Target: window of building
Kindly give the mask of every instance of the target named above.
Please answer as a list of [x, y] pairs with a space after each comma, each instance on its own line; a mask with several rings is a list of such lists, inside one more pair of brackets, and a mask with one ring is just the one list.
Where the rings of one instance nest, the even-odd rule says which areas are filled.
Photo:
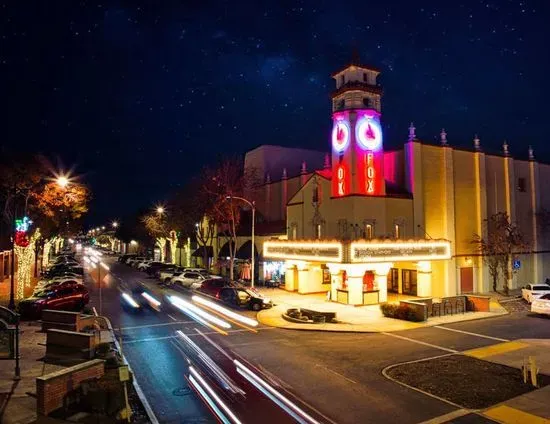
[[292, 240], [296, 240], [297, 238], [297, 225], [296, 223], [292, 223], [290, 229], [290, 237]]
[[374, 235], [374, 231], [373, 224], [369, 223], [365, 225], [365, 239], [369, 240], [373, 238]]
[[317, 224], [316, 227], [316, 237], [317, 239], [321, 239], [322, 233], [322, 224]]
[[344, 85], [345, 81], [345, 75], [342, 75], [341, 78], [341, 84]]
[[397, 223], [395, 223], [394, 226], [394, 236], [396, 239], [400, 239], [402, 235], [402, 225]]
[[367, 73], [365, 71], [363, 74], [363, 81], [366, 82], [368, 81], [367, 77]]
[[402, 275], [403, 293], [415, 296], [417, 295], [417, 270], [412, 270], [402, 269]]
[[525, 178], [518, 178], [517, 185], [517, 187], [518, 191], [523, 192], [527, 191], [526, 190], [526, 182]]
[[366, 107], [371, 107], [371, 102], [369, 98], [368, 97], [364, 97], [366, 98], [363, 98], [363, 105]]

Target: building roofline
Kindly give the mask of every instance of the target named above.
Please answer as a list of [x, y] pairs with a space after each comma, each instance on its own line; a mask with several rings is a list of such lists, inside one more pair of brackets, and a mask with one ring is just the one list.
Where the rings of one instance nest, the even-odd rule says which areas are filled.
[[334, 78], [345, 71], [350, 68], [357, 68], [380, 74], [382, 70], [373, 66], [356, 63], [351, 62], [346, 65], [330, 75], [332, 76], [330, 77]]

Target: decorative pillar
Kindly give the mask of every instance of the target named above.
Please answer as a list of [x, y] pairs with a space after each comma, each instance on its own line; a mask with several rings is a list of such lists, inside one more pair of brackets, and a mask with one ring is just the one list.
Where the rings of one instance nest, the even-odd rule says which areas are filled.
[[408, 141], [405, 145], [404, 151], [405, 157], [405, 182], [407, 191], [413, 194], [413, 229], [415, 237], [425, 237], [424, 229], [426, 225], [425, 224], [423, 184], [422, 159], [422, 145], [416, 140], [415, 129], [411, 122], [409, 129], [409, 134]]
[[304, 160], [302, 163], [300, 176], [301, 180], [301, 186], [304, 186], [307, 178], [307, 168], [306, 163]]
[[451, 242], [451, 259], [444, 261], [444, 288], [443, 293], [448, 296], [452, 296], [457, 294], [456, 261], [454, 257], [456, 253], [455, 214], [454, 183], [454, 173], [453, 150], [447, 143], [447, 133], [442, 129], [441, 137], [443, 161], [443, 198], [444, 202], [443, 227], [443, 237]]
[[[487, 236], [487, 228], [485, 224], [487, 217], [487, 194], [486, 171], [486, 157], [481, 148], [480, 141], [477, 134], [474, 139], [474, 145], [475, 149], [474, 158], [475, 199], [476, 217], [476, 232], [482, 239], [486, 240]], [[474, 276], [474, 289], [479, 292], [485, 292], [489, 291], [489, 278], [488, 271], [483, 263], [483, 258], [478, 255], [475, 257]]]
[[421, 261], [417, 263], [417, 295], [420, 297], [430, 297], [432, 294], [432, 276], [431, 261]]
[[387, 302], [387, 278], [389, 271], [393, 264], [389, 263], [383, 263], [381, 264], [377, 264], [374, 269], [375, 275], [375, 285], [379, 291], [379, 302], [383, 303]]
[[265, 187], [265, 210], [268, 215], [270, 214], [271, 208], [271, 178], [269, 172], [266, 176]]
[[287, 263], [286, 265], [285, 276], [285, 290], [290, 291], [295, 291], [297, 287], [297, 268], [295, 264], [291, 263]]
[[539, 168], [538, 163], [535, 161], [534, 152], [531, 146], [529, 146], [528, 154], [529, 156], [529, 170], [530, 182], [529, 186], [532, 215], [532, 233], [531, 237], [532, 241], [533, 259], [533, 274], [532, 281], [537, 282], [543, 280], [543, 262], [539, 252], [541, 251], [540, 240], [538, 232], [539, 227], [538, 222], [538, 214], [540, 206], [540, 191]]
[[286, 219], [286, 206], [289, 199], [288, 198], [288, 181], [287, 172], [286, 168], [283, 168], [282, 178], [281, 183], [281, 215], [282, 219]]
[[353, 305], [363, 305], [363, 279], [367, 266], [363, 264], [354, 264], [352, 265], [345, 265], [345, 268], [347, 275], [348, 304]]

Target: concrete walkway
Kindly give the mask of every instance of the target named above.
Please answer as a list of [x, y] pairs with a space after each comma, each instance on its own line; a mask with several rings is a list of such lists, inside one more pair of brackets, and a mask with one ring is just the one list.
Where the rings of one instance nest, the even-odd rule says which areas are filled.
[[36, 418], [36, 378], [63, 368], [62, 366], [47, 364], [41, 361], [45, 354], [46, 333], [40, 333], [41, 327], [35, 323], [31, 325], [22, 322], [20, 329], [20, 362], [21, 378], [18, 382], [13, 380], [14, 374], [15, 361], [0, 361], [0, 422], [4, 424], [24, 424], [34, 422]]
[[[491, 301], [491, 312], [470, 312], [431, 318], [426, 322], [412, 322], [384, 317], [380, 310], [379, 305], [374, 305], [355, 307], [327, 301], [325, 295], [314, 294], [310, 295], [302, 295], [279, 289], [257, 288], [261, 293], [272, 300], [276, 304], [273, 308], [259, 312], [257, 316], [258, 321], [267, 326], [296, 330], [308, 330], [346, 332], [387, 332], [404, 330], [493, 317], [507, 314], [506, 310], [496, 301]], [[339, 323], [331, 324], [294, 323], [286, 320], [281, 316], [290, 308], [306, 308], [324, 312], [336, 312], [336, 316]]]

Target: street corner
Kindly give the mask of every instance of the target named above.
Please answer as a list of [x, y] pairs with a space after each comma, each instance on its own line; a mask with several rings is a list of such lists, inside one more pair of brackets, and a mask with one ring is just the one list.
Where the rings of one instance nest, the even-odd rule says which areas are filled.
[[[486, 409], [538, 389], [529, 382], [524, 382], [522, 372], [517, 368], [457, 353], [408, 362], [391, 366], [383, 371], [384, 376], [395, 382], [446, 402], [460, 408], [468, 410], [479, 410]], [[544, 387], [550, 385], [550, 377], [540, 374], [538, 382], [538, 387]]]

